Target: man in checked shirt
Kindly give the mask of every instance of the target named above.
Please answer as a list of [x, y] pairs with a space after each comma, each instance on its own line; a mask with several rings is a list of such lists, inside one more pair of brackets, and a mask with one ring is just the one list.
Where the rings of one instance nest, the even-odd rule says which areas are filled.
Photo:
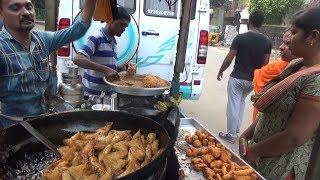
[[[51, 71], [48, 58], [49, 54], [55, 51], [62, 46], [83, 36], [89, 27], [95, 8], [97, 0], [85, 0], [84, 7], [81, 16], [71, 27], [60, 31], [52, 32], [41, 32], [33, 31], [35, 24], [35, 13], [34, 4], [29, 0], [0, 0], [0, 14], [3, 20], [4, 27], [0, 33], [0, 91], [1, 113], [12, 116], [33, 116], [46, 113], [47, 109], [44, 98], [44, 93], [50, 83], [50, 77]], [[0, 121], [0, 127], [8, 127], [14, 123], [2, 118]]]

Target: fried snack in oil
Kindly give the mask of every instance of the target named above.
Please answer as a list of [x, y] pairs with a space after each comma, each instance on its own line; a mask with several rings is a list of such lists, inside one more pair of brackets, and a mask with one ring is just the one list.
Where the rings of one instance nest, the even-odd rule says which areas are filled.
[[44, 171], [42, 178], [46, 180], [64, 179], [84, 179], [88, 180], [99, 179], [112, 179], [115, 177], [119, 178], [129, 174], [141, 168], [149, 163], [158, 156], [163, 153], [164, 149], [160, 149], [159, 142], [155, 133], [150, 133], [145, 136], [141, 134], [140, 130], [138, 131], [132, 136], [131, 131], [127, 130], [123, 131], [111, 130], [112, 123], [108, 123], [106, 126], [98, 129], [93, 133], [87, 133], [79, 132], [64, 141], [65, 146], [62, 146], [59, 150], [63, 156], [59, 160], [53, 163], [46, 169]]

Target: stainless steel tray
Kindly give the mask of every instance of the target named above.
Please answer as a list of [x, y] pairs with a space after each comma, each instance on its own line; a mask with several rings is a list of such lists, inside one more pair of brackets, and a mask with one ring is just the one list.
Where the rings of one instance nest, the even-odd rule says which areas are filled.
[[[166, 90], [171, 88], [171, 83], [167, 81], [168, 86], [167, 87], [155, 88], [143, 88], [126, 86], [118, 85], [108, 81], [104, 76], [103, 80], [109, 85], [110, 85], [115, 92], [129, 95], [140, 96], [155, 96], [160, 95]], [[135, 75], [138, 76], [142, 76], [140, 75]], [[119, 74], [120, 76], [120, 73]]]
[[[203, 172], [198, 172], [193, 169], [191, 162], [191, 158], [186, 156], [186, 149], [190, 147], [190, 146], [185, 140], [185, 136], [190, 133], [190, 134], [194, 134], [197, 129], [204, 130], [206, 131], [212, 136], [216, 139], [216, 141], [224, 145], [232, 154], [232, 161], [233, 161], [240, 165], [245, 165], [250, 167], [252, 167], [243, 160], [235, 153], [230, 149], [215, 136], [196, 120], [192, 118], [181, 118], [180, 126], [179, 130], [180, 129], [175, 146], [176, 154], [178, 158], [178, 161], [180, 165], [180, 172], [183, 171], [184, 177], [183, 179], [190, 180], [196, 179], [198, 180], [207, 179], [203, 176]], [[257, 171], [253, 171], [257, 174], [259, 180], [265, 180]]]

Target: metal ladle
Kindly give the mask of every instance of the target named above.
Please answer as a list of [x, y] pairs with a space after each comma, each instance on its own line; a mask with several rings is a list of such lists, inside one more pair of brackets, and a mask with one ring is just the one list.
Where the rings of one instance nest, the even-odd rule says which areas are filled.
[[29, 122], [25, 121], [24, 118], [20, 117], [16, 117], [4, 115], [5, 114], [0, 113], [0, 116], [10, 120], [18, 122], [29, 132], [42, 143], [47, 147], [54, 152], [55, 155], [59, 158], [61, 158], [61, 154], [59, 152], [57, 147], [49, 140], [45, 137], [38, 131], [29, 124]]

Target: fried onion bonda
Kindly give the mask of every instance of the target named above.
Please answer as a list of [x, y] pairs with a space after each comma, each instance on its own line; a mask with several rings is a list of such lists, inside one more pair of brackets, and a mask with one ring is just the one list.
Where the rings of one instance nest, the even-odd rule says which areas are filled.
[[[209, 180], [213, 179], [218, 180], [243, 180], [247, 179], [254, 180], [258, 178], [254, 171], [251, 167], [247, 166], [241, 166], [231, 160], [233, 159], [232, 154], [227, 148], [212, 136], [208, 132], [200, 130], [196, 130], [194, 134], [188, 134], [184, 137], [187, 144], [190, 148], [186, 148], [186, 156], [190, 158], [192, 167], [196, 171], [202, 171], [205, 178]], [[196, 148], [201, 147], [202, 148]]]

